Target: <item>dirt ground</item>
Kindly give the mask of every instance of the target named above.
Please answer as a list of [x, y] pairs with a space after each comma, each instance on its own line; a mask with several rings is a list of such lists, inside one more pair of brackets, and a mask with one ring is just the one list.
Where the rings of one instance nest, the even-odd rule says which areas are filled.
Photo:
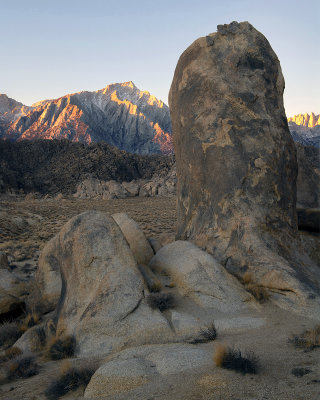
[[175, 198], [171, 197], [151, 197], [147, 198], [133, 198], [109, 200], [82, 200], [70, 198], [58, 200], [48, 199], [26, 201], [22, 199], [0, 200], [0, 251], [6, 252], [10, 261], [20, 266], [23, 264], [26, 269], [37, 261], [40, 252], [48, 240], [52, 238], [70, 218], [88, 210], [96, 210], [111, 215], [118, 212], [125, 212], [137, 222], [147, 237], [158, 238], [161, 242], [166, 243], [174, 240], [174, 228], [176, 219]]

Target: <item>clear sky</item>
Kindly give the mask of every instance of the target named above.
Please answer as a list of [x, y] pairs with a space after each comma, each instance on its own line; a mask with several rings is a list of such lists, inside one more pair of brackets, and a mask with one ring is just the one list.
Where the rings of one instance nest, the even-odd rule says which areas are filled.
[[82, 90], [98, 90], [111, 83], [133, 80], [140, 90], [147, 90], [167, 103], [168, 93], [177, 61], [182, 52], [197, 38], [216, 31], [216, 25], [234, 21], [248, 21], [264, 34], [279, 57], [286, 83], [285, 105], [288, 116], [302, 112], [320, 112], [319, 80], [320, 62], [319, 40], [320, 36], [320, 0], [218, 0], [103, 0], [0, 0], [0, 92], [28, 105], [40, 100], [57, 97]]

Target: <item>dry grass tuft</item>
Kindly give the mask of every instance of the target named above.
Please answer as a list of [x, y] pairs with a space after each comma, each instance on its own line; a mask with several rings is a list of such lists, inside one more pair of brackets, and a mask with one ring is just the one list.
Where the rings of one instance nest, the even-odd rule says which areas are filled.
[[76, 344], [76, 339], [72, 336], [67, 336], [64, 338], [55, 338], [50, 342], [48, 346], [49, 348], [48, 353], [49, 351], [49, 355], [52, 360], [57, 360], [65, 358], [69, 358], [73, 356], [75, 352]]
[[35, 357], [31, 356], [25, 356], [21, 355], [13, 359], [8, 365], [7, 378], [10, 380], [20, 378], [27, 378], [38, 374], [39, 372], [39, 367], [37, 363], [36, 362]]
[[219, 344], [216, 348], [216, 350], [213, 357], [213, 362], [214, 360], [215, 365], [222, 368], [224, 357], [225, 359], [228, 349], [225, 345]]
[[153, 309], [158, 309], [162, 312], [164, 311], [175, 307], [175, 299], [172, 293], [151, 293], [147, 298], [147, 302], [149, 306]]
[[77, 390], [80, 386], [86, 387], [95, 371], [95, 369], [90, 367], [84, 368], [74, 368], [66, 364], [63, 368], [58, 378], [50, 383], [45, 392], [46, 398], [50, 400], [56, 400], [70, 392]]
[[315, 348], [320, 347], [320, 325], [318, 325], [313, 328], [307, 330], [301, 334], [299, 335], [293, 335], [289, 340], [289, 342], [294, 344], [297, 348], [302, 348], [309, 351], [313, 350]]
[[270, 297], [269, 293], [265, 287], [264, 289], [264, 287], [252, 284], [248, 284], [250, 285], [246, 285], [246, 290], [254, 296], [256, 300], [257, 300], [261, 303], [263, 303], [269, 299]]
[[245, 285], [249, 284], [253, 282], [253, 277], [252, 273], [251, 273], [247, 271], [247, 272], [244, 273], [242, 277], [242, 283]]
[[160, 280], [154, 280], [152, 284], [149, 289], [150, 289], [151, 292], [155, 293], [160, 292], [162, 288], [162, 284]]
[[237, 349], [230, 348], [223, 345], [219, 345], [216, 350], [213, 359], [215, 363], [218, 367], [233, 370], [240, 373], [245, 374], [249, 373], [254, 374], [258, 373], [259, 365], [259, 360], [257, 356], [252, 352], [248, 353], [244, 356], [242, 356], [241, 351]]
[[6, 362], [15, 358], [21, 355], [22, 354], [22, 350], [16, 347], [12, 347], [8, 349], [0, 356], [0, 362]]
[[205, 343], [215, 340], [217, 336], [217, 331], [213, 321], [211, 324], [200, 330], [199, 336], [194, 339], [188, 343], [194, 344], [203, 343]]
[[33, 312], [27, 314], [20, 327], [21, 331], [24, 332], [30, 328], [38, 324], [40, 321], [39, 315]]
[[18, 323], [14, 322], [5, 322], [0, 325], [0, 346], [6, 346], [8, 347], [12, 345], [19, 339], [23, 332], [22, 332], [20, 327]]
[[247, 271], [242, 276], [240, 280], [245, 287], [245, 289], [255, 297], [255, 299], [261, 303], [263, 303], [269, 299], [270, 297], [269, 293], [265, 287], [261, 286], [254, 282], [253, 274], [251, 272]]

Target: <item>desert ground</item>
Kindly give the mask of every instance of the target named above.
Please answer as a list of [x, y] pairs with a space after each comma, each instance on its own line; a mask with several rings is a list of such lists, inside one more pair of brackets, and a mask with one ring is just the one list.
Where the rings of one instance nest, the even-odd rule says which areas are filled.
[[[255, 311], [249, 315], [260, 323], [244, 328], [240, 326], [233, 329], [217, 329], [217, 339], [212, 342], [195, 345], [205, 350], [210, 361], [208, 366], [196, 368], [181, 374], [178, 367], [176, 373], [166, 377], [156, 378], [141, 388], [119, 392], [106, 387], [105, 399], [165, 399], [180, 400], [184, 399], [223, 400], [316, 400], [320, 398], [320, 348], [309, 350], [294, 347], [287, 339], [313, 327], [315, 322], [280, 309], [267, 301], [261, 305], [257, 302]], [[72, 217], [87, 210], [97, 210], [110, 215], [119, 212], [125, 212], [139, 224], [146, 236], [156, 238], [163, 244], [173, 242], [176, 216], [175, 197], [132, 198], [119, 200], [76, 200], [72, 198], [43, 199], [26, 200], [17, 197], [3, 199], [0, 204], [0, 225], [1, 245], [0, 249], [9, 255], [10, 268], [31, 277], [36, 269], [39, 254], [44, 246], [61, 228]], [[49, 383], [57, 377], [66, 364], [65, 360], [59, 361], [51, 361], [44, 357], [39, 357], [40, 373], [30, 378], [7, 381], [1, 373], [0, 399], [45, 399], [44, 392]], [[259, 357], [259, 372], [255, 375], [246, 375], [217, 367], [212, 359], [214, 353], [220, 343], [254, 353]], [[103, 363], [101, 359], [78, 359], [74, 356], [66, 362], [73, 366], [90, 363], [97, 367]], [[83, 397], [84, 389], [81, 388], [61, 398], [70, 399]], [[314, 235], [313, 240], [319, 239]]]
[[125, 212], [138, 223], [146, 236], [159, 239], [163, 244], [174, 240], [174, 227], [176, 218], [175, 197], [155, 197], [106, 200], [79, 200], [72, 197], [59, 199], [44, 199], [24, 200], [24, 198], [13, 197], [0, 201], [0, 251], [6, 252], [13, 264], [23, 268], [26, 272], [34, 269], [40, 252], [44, 246], [61, 228], [72, 217], [88, 210], [95, 210], [111, 215], [118, 212]]

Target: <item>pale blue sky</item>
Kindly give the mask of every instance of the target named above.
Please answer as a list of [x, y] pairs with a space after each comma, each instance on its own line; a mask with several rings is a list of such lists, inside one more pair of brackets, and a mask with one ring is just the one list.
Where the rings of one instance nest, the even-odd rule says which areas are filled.
[[288, 116], [302, 112], [320, 112], [319, 80], [320, 62], [319, 40], [320, 36], [319, 22], [320, 0], [297, 1], [293, 0], [246, 0], [242, 1], [228, 0], [161, 0], [157, 2], [149, 0], [85, 0], [0, 0], [0, 91], [28, 105], [47, 98], [56, 98], [66, 94], [84, 90], [98, 90], [111, 83], [131, 80], [142, 90], [147, 90], [167, 103], [167, 97], [176, 64], [181, 53], [197, 38], [216, 31], [216, 25], [234, 21], [248, 21], [264, 34], [279, 57], [286, 82], [285, 105]]

